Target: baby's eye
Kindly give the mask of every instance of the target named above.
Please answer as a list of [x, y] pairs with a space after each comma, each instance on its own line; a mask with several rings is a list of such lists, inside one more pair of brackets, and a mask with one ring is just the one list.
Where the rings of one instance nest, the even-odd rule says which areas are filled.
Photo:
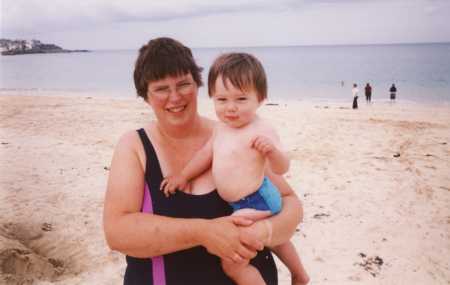
[[226, 101], [226, 98], [216, 98], [217, 101], [224, 102]]
[[240, 97], [239, 96], [238, 101], [246, 101], [247, 99], [247, 97]]

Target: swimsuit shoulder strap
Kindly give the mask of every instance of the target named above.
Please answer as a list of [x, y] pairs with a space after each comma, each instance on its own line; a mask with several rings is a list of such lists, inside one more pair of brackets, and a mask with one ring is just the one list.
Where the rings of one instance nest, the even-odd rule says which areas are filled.
[[[151, 142], [144, 129], [142, 128], [137, 130], [143, 145], [145, 151], [146, 157], [146, 167], [145, 172], [146, 180], [150, 182], [154, 183], [159, 186], [163, 178], [161, 169], [159, 161], [154, 148]], [[149, 179], [151, 175], [152, 179]]]

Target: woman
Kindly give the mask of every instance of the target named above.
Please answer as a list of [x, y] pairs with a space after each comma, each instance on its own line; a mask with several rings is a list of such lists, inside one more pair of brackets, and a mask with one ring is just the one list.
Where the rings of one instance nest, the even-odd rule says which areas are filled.
[[163, 177], [173, 172], [179, 172], [211, 136], [214, 122], [199, 116], [197, 109], [197, 89], [202, 86], [201, 69], [196, 64], [189, 49], [173, 39], [159, 38], [151, 41], [140, 49], [134, 72], [134, 79], [137, 92], [152, 108], [157, 120], [140, 130], [126, 133], [117, 144], [112, 160], [104, 208], [104, 228], [107, 242], [111, 249], [127, 254], [127, 267], [124, 284], [233, 284], [222, 271], [219, 258], [240, 262], [251, 259], [254, 266], [258, 268], [267, 284], [277, 284], [276, 269], [270, 252], [265, 249], [255, 254], [265, 246], [276, 246], [288, 240], [303, 216], [300, 202], [282, 177], [269, 176], [279, 188], [286, 189], [288, 194], [283, 197], [283, 209], [281, 213], [268, 219], [269, 223], [261, 222], [254, 223], [241, 217], [230, 217], [231, 209], [218, 195], [209, 170], [193, 180], [191, 184], [191, 195], [179, 191], [168, 198], [158, 189]]

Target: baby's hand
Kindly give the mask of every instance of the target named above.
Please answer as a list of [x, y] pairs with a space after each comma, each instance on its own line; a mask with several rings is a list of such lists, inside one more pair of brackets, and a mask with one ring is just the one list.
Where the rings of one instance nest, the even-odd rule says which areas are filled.
[[185, 178], [181, 175], [170, 175], [166, 177], [165, 177], [160, 186], [160, 190], [164, 192], [164, 193], [167, 198], [170, 194], [174, 194], [177, 189], [184, 191], [189, 188], [187, 186], [188, 182], [186, 178]]
[[263, 155], [267, 155], [275, 149], [275, 147], [271, 139], [267, 137], [259, 135], [256, 135], [250, 142], [250, 146], [258, 151]]

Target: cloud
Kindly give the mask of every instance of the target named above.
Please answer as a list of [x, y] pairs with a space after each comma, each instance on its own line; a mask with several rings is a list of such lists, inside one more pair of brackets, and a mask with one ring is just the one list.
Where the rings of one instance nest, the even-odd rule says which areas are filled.
[[273, 1], [261, 0], [246, 1], [242, 0], [221, 0], [215, 1], [193, 0], [166, 0], [162, 1], [134, 0], [123, 1], [119, 0], [100, 0], [90, 1], [68, 0], [60, 1], [54, 0], [50, 1], [34, 0], [3, 0], [2, 12], [3, 18], [3, 32], [33, 33], [47, 31], [61, 31], [66, 29], [85, 28], [94, 25], [104, 25], [113, 23], [132, 22], [151, 22], [175, 19], [208, 16], [207, 15], [233, 13], [247, 11], [252, 12], [265, 10], [269, 11], [286, 9], [299, 2], [294, 0]]
[[86, 1], [74, 0], [0, 0], [2, 4], [2, 37], [11, 38], [34, 38], [58, 44], [67, 48], [93, 48], [97, 49], [122, 48], [134, 48], [140, 45], [143, 39], [164, 35], [174, 37], [193, 46], [249, 46], [315, 44], [341, 44], [446, 41], [450, 41], [450, 27], [447, 23], [450, 13], [450, 1], [446, 0], [269, 0], [213, 0], [90, 0]]

